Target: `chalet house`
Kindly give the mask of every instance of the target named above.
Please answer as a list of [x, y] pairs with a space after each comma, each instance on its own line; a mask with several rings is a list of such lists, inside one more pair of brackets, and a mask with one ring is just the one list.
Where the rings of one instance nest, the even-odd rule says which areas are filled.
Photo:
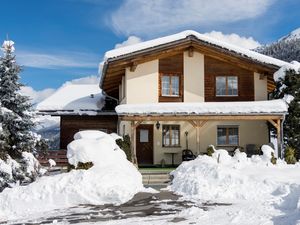
[[[47, 107], [45, 103], [41, 103], [38, 109], [42, 113], [61, 116], [61, 147], [65, 148], [75, 131], [82, 129], [105, 129], [110, 132], [117, 131], [120, 135], [129, 134], [132, 142], [133, 159], [140, 165], [144, 165], [180, 163], [182, 150], [188, 147], [195, 155], [206, 153], [209, 145], [214, 145], [218, 148], [226, 149], [231, 152], [237, 147], [242, 147], [251, 155], [262, 145], [270, 142], [270, 126], [274, 126], [277, 131], [278, 156], [280, 156], [281, 142], [282, 122], [287, 111], [287, 104], [282, 100], [270, 100], [270, 94], [275, 86], [273, 78], [274, 72], [287, 63], [264, 55], [207, 37], [194, 31], [185, 31], [180, 33], [113, 50], [107, 52], [100, 82], [100, 87], [105, 94], [107, 101], [118, 100], [114, 111], [114, 103], [108, 104], [111, 108], [106, 109], [99, 105], [95, 108], [88, 106], [82, 107], [84, 102], [90, 100], [90, 93], [82, 89], [81, 94], [85, 93], [79, 104], [70, 104], [70, 107], [52, 107], [53, 99]], [[67, 89], [55, 94], [58, 99], [64, 99], [69, 94]], [[95, 100], [100, 101], [95, 94]]]

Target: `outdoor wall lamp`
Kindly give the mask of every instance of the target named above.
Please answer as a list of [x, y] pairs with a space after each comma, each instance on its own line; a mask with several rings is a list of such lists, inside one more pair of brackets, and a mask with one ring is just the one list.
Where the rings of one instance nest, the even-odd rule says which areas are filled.
[[156, 123], [156, 127], [158, 131], [160, 128], [160, 124], [158, 120]]

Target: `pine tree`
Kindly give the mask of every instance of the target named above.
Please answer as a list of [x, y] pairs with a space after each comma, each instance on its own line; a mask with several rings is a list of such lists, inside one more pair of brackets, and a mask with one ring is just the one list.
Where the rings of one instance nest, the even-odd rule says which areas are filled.
[[13, 113], [8, 114], [6, 119], [2, 121], [2, 126], [7, 132], [7, 139], [8, 147], [7, 151], [10, 156], [14, 159], [21, 158], [22, 152], [31, 152], [35, 149], [36, 139], [34, 134], [32, 131], [34, 124], [32, 118], [32, 110], [30, 102], [28, 97], [22, 96], [19, 92], [22, 85], [19, 82], [19, 74], [21, 70], [20, 66], [16, 62], [14, 52], [14, 43], [11, 41], [4, 41], [3, 48], [4, 56], [0, 60], [0, 97], [1, 105]]
[[35, 125], [33, 121], [34, 113], [29, 98], [20, 94], [20, 89], [22, 85], [19, 81], [19, 74], [21, 71], [21, 67], [16, 62], [14, 52], [14, 43], [11, 41], [5, 41], [2, 47], [4, 54], [0, 59], [0, 122], [1, 126], [0, 133], [0, 164], [5, 165], [6, 170], [0, 170], [0, 192], [5, 188], [10, 186], [15, 183], [30, 182], [34, 181], [37, 176], [41, 174], [40, 165], [32, 153], [45, 147], [45, 141], [38, 135], [32, 131]]
[[285, 147], [289, 146], [296, 149], [296, 156], [298, 160], [300, 157], [300, 103], [299, 105], [300, 99], [300, 72], [293, 70], [287, 70], [284, 77], [279, 79], [276, 83], [276, 88], [274, 92], [274, 98], [283, 98], [287, 96], [292, 96], [293, 100], [289, 104], [288, 114], [286, 116], [283, 126], [283, 139]]

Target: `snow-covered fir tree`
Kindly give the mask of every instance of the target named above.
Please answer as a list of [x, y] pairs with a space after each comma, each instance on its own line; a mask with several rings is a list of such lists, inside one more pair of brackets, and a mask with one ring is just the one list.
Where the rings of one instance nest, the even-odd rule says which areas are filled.
[[[279, 77], [276, 83], [276, 88], [274, 92], [274, 98], [282, 98], [286, 100], [289, 105], [288, 113], [284, 121], [283, 128], [283, 139], [285, 147], [289, 146], [296, 150], [296, 155], [297, 159], [300, 159], [300, 100], [300, 70], [290, 69], [284, 71], [284, 67], [278, 73], [283, 73]], [[299, 69], [300, 69], [300, 63], [294, 62]]]
[[7, 109], [12, 111], [15, 114], [10, 114], [10, 118], [5, 119], [2, 123], [2, 127], [3, 125], [9, 133], [8, 137], [9, 141], [9, 145], [8, 154], [13, 158], [20, 158], [23, 151], [32, 152], [34, 148], [36, 140], [31, 130], [33, 129], [34, 125], [32, 118], [31, 105], [28, 97], [23, 96], [19, 93], [21, 85], [19, 82], [19, 74], [21, 70], [20, 66], [16, 62], [14, 54], [14, 43], [11, 41], [4, 41], [3, 48], [4, 56], [0, 60], [0, 97], [1, 105]]
[[[45, 147], [44, 142], [36, 133], [32, 132], [35, 125], [33, 121], [34, 114], [32, 108], [29, 98], [20, 94], [20, 89], [22, 85], [19, 81], [19, 74], [21, 70], [20, 66], [16, 62], [14, 52], [14, 41], [4, 41], [2, 48], [3, 55], [0, 59], [0, 122], [1, 126], [0, 133], [0, 191], [4, 188], [23, 181], [29, 182], [34, 180], [39, 173], [40, 166], [38, 162], [31, 153], [35, 152], [40, 146]], [[6, 169], [1, 171], [1, 167]]]

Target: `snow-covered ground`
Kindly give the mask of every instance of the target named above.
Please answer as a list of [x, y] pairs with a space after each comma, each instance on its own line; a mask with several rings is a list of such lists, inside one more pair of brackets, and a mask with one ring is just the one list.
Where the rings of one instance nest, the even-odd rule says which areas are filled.
[[[179, 225], [198, 224], [208, 224], [212, 225], [223, 224], [254, 225], [258, 224], [269, 225], [293, 225], [300, 224], [300, 164], [288, 165], [283, 160], [277, 160], [276, 166], [270, 162], [271, 154], [274, 150], [267, 146], [263, 146], [263, 155], [247, 158], [245, 153], [237, 151], [233, 157], [229, 156], [226, 150], [216, 150], [212, 157], [206, 156], [199, 156], [195, 160], [182, 163], [172, 174], [175, 178], [165, 191], [169, 197], [160, 198], [164, 192], [159, 193], [153, 192], [146, 194], [141, 193], [130, 200], [136, 193], [145, 191], [141, 183], [141, 176], [133, 165], [126, 160], [124, 154], [114, 143], [115, 135], [110, 136], [99, 131], [91, 132], [85, 131], [75, 135], [74, 140], [68, 147], [68, 157], [71, 164], [75, 165], [79, 162], [94, 162], [94, 167], [85, 171], [79, 170], [51, 177], [45, 177], [26, 187], [19, 187], [8, 189], [0, 194], [0, 219], [18, 219], [9, 221], [23, 223], [27, 221], [63, 224], [75, 223], [80, 224], [128, 225], [158, 225], [175, 224]], [[115, 205], [102, 205], [106, 203], [112, 203]], [[172, 192], [183, 197], [176, 197]]]
[[47, 212], [59, 209], [63, 209], [83, 204], [92, 204], [96, 205], [111, 204], [120, 204], [128, 201], [138, 192], [143, 190], [142, 177], [134, 165], [127, 160], [124, 152], [117, 145], [114, 137], [99, 131], [90, 131], [87, 138], [86, 131], [80, 133], [75, 135], [75, 140], [68, 145], [68, 155], [69, 163], [76, 167], [79, 162], [93, 162], [93, 167], [87, 170], [72, 170], [71, 172], [53, 176], [43, 177], [27, 186], [19, 186], [9, 189], [5, 189], [0, 195], [0, 221], [6, 220], [38, 217]]
[[189, 199], [195, 201], [206, 201], [232, 203], [231, 206], [221, 208], [217, 207], [213, 210], [205, 212], [199, 212], [191, 217], [200, 224], [280, 224], [284, 225], [293, 224], [300, 224], [300, 164], [292, 165], [287, 165], [284, 161], [278, 160], [276, 165], [271, 164], [270, 160], [271, 156], [269, 146], [264, 146], [264, 155], [247, 158], [245, 153], [237, 152], [234, 157], [230, 157], [225, 150], [220, 150], [214, 153], [213, 157], [205, 156], [200, 156], [196, 160], [183, 163], [172, 173], [174, 177], [173, 184], [168, 188], [178, 194], [182, 194], [185, 199]]

